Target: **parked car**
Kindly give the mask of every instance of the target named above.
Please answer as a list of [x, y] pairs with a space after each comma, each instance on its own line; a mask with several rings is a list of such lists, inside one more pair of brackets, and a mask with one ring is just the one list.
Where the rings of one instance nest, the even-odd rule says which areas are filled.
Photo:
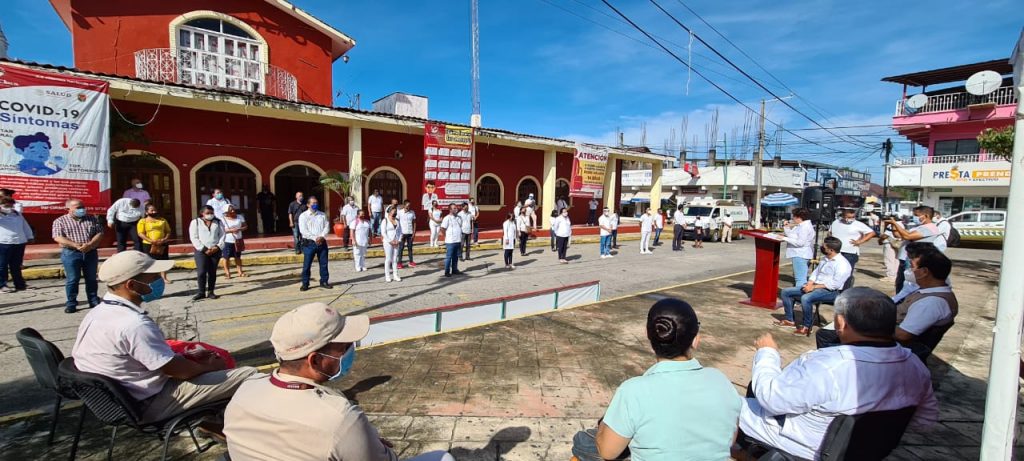
[[947, 219], [958, 231], [963, 241], [980, 241], [1001, 242], [1004, 237], [1006, 221], [1006, 210], [982, 210], [980, 211], [966, 211], [951, 216]]
[[684, 229], [684, 238], [693, 239], [695, 234], [694, 222], [697, 216], [710, 217], [712, 221], [709, 231], [704, 236], [705, 240], [716, 241], [720, 239], [721, 225], [721, 219], [727, 210], [733, 220], [733, 238], [741, 238], [739, 231], [751, 228], [748, 208], [741, 201], [706, 198], [689, 201], [684, 207], [685, 218], [682, 224]]

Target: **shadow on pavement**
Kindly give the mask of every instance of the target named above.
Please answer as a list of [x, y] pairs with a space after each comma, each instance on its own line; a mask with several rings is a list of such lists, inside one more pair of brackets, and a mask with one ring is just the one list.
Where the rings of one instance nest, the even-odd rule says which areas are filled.
[[458, 447], [452, 447], [450, 453], [456, 460], [465, 461], [505, 459], [504, 455], [510, 452], [514, 447], [520, 443], [528, 441], [532, 433], [529, 427], [522, 426], [504, 428], [495, 433], [484, 447], [476, 449], [470, 449]]
[[376, 376], [364, 379], [355, 384], [347, 389], [343, 390], [344, 395], [355, 404], [358, 404], [358, 394], [371, 390], [376, 387], [391, 381], [392, 377], [391, 375], [383, 375], [381, 376]]

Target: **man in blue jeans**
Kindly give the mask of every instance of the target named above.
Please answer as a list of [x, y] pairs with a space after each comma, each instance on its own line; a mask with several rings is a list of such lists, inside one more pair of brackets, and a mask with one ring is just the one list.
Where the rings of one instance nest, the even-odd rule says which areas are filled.
[[600, 238], [600, 258], [612, 258], [611, 252], [612, 228], [610, 212], [609, 208], [604, 208], [603, 213], [598, 219]]
[[328, 246], [326, 238], [330, 224], [329, 220], [324, 212], [320, 210], [318, 201], [316, 197], [310, 197], [308, 201], [308, 210], [300, 215], [298, 222], [301, 234], [302, 252], [304, 256], [301, 277], [301, 284], [300, 291], [305, 291], [309, 289], [312, 261], [315, 256], [319, 266], [319, 286], [328, 289], [333, 288], [329, 283], [328, 260]]
[[78, 302], [79, 283], [84, 275], [88, 303], [91, 308], [99, 304], [97, 276], [98, 264], [98, 254], [96, 250], [103, 235], [103, 226], [100, 225], [95, 216], [89, 215], [82, 201], [77, 199], [69, 199], [66, 203], [68, 213], [57, 218], [52, 225], [52, 238], [62, 247], [61, 260], [66, 277], [66, 302], [65, 313], [76, 313]]
[[780, 294], [785, 310], [785, 319], [777, 322], [778, 326], [795, 326], [794, 317], [794, 303], [799, 300], [803, 312], [802, 325], [795, 328], [794, 335], [809, 336], [812, 327], [814, 305], [821, 302], [832, 303], [839, 293], [852, 273], [852, 269], [847, 259], [839, 254], [843, 244], [838, 238], [830, 236], [825, 238], [820, 249], [822, 256], [818, 266], [814, 270], [806, 283], [801, 287], [784, 288]]
[[463, 237], [463, 228], [462, 219], [455, 204], [451, 204], [449, 208], [449, 214], [445, 216], [441, 223], [440, 227], [444, 232], [444, 241], [446, 246], [445, 267], [445, 277], [449, 277], [462, 274], [458, 269], [458, 261], [461, 253]]

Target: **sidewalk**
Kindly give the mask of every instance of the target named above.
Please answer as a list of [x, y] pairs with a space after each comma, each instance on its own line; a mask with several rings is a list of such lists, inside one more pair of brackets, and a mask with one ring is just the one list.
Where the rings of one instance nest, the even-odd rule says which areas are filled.
[[[665, 296], [682, 297], [695, 306], [701, 319], [703, 340], [697, 355], [702, 364], [723, 370], [742, 395], [749, 380], [754, 338], [764, 331], [774, 331], [785, 362], [814, 347], [814, 338], [794, 337], [786, 330], [772, 328], [771, 321], [782, 314], [738, 305], [751, 289], [751, 272], [620, 297], [587, 306], [361, 350], [353, 372], [337, 385], [371, 414], [371, 419], [405, 457], [432, 449], [450, 449], [457, 459], [568, 460], [572, 433], [595, 423], [621, 381], [640, 374], [654, 362], [643, 329], [648, 306]], [[891, 460], [978, 459], [991, 331], [994, 316], [998, 259], [959, 259], [955, 256], [954, 281], [961, 307], [956, 325], [947, 335], [930, 361], [941, 407], [940, 424], [926, 433], [908, 433]], [[76, 417], [66, 410], [55, 446], [45, 447], [48, 416], [0, 424], [0, 449], [15, 460], [64, 457], [68, 448], [66, 437]], [[875, 279], [882, 270], [875, 254], [858, 264], [857, 284], [891, 292], [891, 287]], [[120, 458], [135, 458], [155, 445], [155, 439], [126, 433], [118, 438]], [[110, 433], [93, 422], [83, 440], [82, 457], [100, 457]], [[190, 453], [187, 436], [174, 442], [177, 455]], [[186, 459], [214, 459], [224, 448], [215, 446], [207, 455], [188, 455]], [[832, 311], [823, 306], [823, 315], [831, 319]], [[786, 275], [781, 284], [792, 283]]]

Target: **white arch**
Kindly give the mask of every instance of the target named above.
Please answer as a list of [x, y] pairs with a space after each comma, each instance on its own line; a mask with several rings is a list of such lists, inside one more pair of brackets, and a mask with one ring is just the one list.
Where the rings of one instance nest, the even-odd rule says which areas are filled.
[[[506, 206], [505, 195], [504, 197], [505, 187], [503, 182], [499, 176], [493, 173], [484, 173], [477, 178], [474, 184], [473, 196], [476, 198], [479, 207], [481, 211], [497, 211]], [[487, 177], [492, 178], [496, 180], [499, 186], [499, 205], [487, 205], [479, 204], [480, 201], [477, 192], [477, 188], [482, 180]]]
[[[193, 210], [197, 210], [199, 206], [197, 192], [197, 173], [199, 169], [209, 164], [220, 161], [227, 161], [237, 163], [249, 169], [255, 176], [257, 188], [261, 187], [263, 183], [263, 178], [260, 170], [247, 161], [238, 157], [224, 155], [209, 157], [204, 159], [193, 166], [190, 171], [190, 199], [192, 204]], [[250, 217], [259, 223], [261, 221], [254, 216]], [[261, 224], [256, 225], [261, 226]]]
[[178, 30], [181, 26], [194, 19], [207, 18], [212, 18], [231, 23], [245, 31], [261, 44], [260, 49], [260, 61], [269, 65], [269, 48], [267, 42], [258, 31], [243, 21], [227, 14], [209, 10], [197, 10], [185, 13], [171, 20], [169, 24], [169, 44], [172, 55], [177, 57], [178, 47]]
[[402, 195], [404, 199], [412, 201], [409, 195], [408, 185], [404, 176], [399, 170], [389, 166], [380, 166], [371, 171], [370, 173], [365, 176], [365, 186], [363, 191], [368, 195], [373, 192], [370, 188], [370, 182], [375, 174], [385, 171], [394, 173], [399, 179], [402, 185]]
[[[556, 177], [556, 186], [555, 188], [557, 192], [558, 187], [557, 187], [559, 182], [565, 182], [570, 189], [571, 187], [571, 182], [567, 178], [561, 177]], [[566, 196], [567, 203], [570, 207], [572, 206], [573, 198], [570, 194]], [[557, 203], [558, 198], [556, 193], [555, 199]]]
[[180, 171], [176, 165], [165, 157], [148, 151], [136, 149], [128, 149], [122, 151], [110, 153], [112, 158], [117, 158], [127, 156], [153, 156], [156, 160], [170, 168], [172, 174], [174, 201], [175, 231], [177, 236], [182, 236], [182, 205]]
[[[271, 171], [268, 177], [269, 179], [269, 184], [271, 193], [277, 196], [276, 185], [276, 175], [283, 170], [291, 166], [305, 166], [314, 169], [322, 176], [325, 174], [325, 170], [314, 163], [302, 160], [294, 160], [280, 164]], [[322, 198], [324, 202], [323, 206], [325, 210], [331, 210], [331, 193], [325, 192]], [[290, 196], [287, 200], [294, 200], [294, 196]]]
[[[541, 187], [541, 182], [535, 177], [531, 175], [526, 175], [520, 179], [516, 186], [515, 191], [515, 200], [517, 201], [521, 200], [518, 195], [518, 191], [522, 183], [527, 180], [532, 180], [537, 187], [537, 195], [536, 199], [538, 206], [542, 203], [542, 195], [543, 191]], [[525, 198], [521, 199], [525, 201]]]

